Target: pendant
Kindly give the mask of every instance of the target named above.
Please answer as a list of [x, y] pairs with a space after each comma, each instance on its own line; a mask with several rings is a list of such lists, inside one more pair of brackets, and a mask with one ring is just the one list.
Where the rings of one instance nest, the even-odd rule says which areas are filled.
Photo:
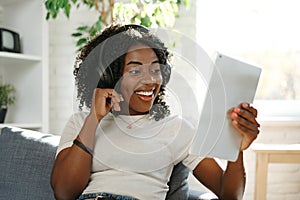
[[127, 127], [129, 129], [133, 128], [132, 127], [130, 123]]

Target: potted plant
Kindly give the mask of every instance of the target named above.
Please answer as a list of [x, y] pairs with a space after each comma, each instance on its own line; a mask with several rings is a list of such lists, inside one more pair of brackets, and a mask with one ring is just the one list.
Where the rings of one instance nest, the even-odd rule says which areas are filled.
[[0, 123], [4, 123], [5, 118], [7, 111], [8, 105], [11, 105], [15, 103], [15, 91], [16, 91], [14, 86], [9, 84], [2, 84], [4, 85], [0, 85]]
[[76, 46], [78, 51], [92, 38], [105, 26], [109, 23], [119, 21], [143, 25], [147, 27], [172, 27], [175, 22], [175, 18], [179, 17], [179, 9], [181, 5], [188, 7], [190, 6], [190, 0], [129, 0], [125, 1], [107, 0], [45, 0], [45, 7], [47, 12], [46, 17], [47, 20], [51, 19], [56, 19], [59, 13], [63, 12], [67, 18], [70, 18], [71, 7], [79, 8], [85, 6], [86, 6], [92, 10], [96, 11], [97, 19], [93, 24], [84, 24], [78, 27], [71, 36], [77, 39]]

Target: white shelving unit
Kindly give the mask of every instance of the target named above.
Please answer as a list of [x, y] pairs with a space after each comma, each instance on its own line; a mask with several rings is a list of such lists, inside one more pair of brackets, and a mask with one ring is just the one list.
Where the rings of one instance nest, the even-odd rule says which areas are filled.
[[30, 0], [0, 0], [0, 27], [6, 28], [14, 31], [20, 34], [21, 40], [21, 45], [22, 53], [18, 53], [0, 52], [0, 75], [2, 83], [10, 83], [16, 87], [16, 103], [8, 108], [8, 112], [5, 122], [7, 124], [1, 124], [0, 127], [6, 125], [14, 126], [23, 128], [40, 130], [45, 132], [49, 130], [49, 98], [48, 67], [48, 26], [45, 17], [44, 1]]

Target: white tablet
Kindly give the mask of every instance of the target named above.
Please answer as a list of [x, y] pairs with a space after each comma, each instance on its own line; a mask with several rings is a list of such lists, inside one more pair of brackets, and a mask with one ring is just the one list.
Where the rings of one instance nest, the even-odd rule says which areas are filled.
[[236, 106], [242, 102], [247, 102], [252, 103], [255, 95], [261, 71], [259, 67], [219, 53], [217, 53], [214, 68], [211, 77], [199, 121], [198, 127], [198, 131], [193, 142], [192, 153], [199, 154], [204, 157], [216, 157], [222, 159], [233, 161], [237, 160], [241, 141], [241, 135], [233, 128], [228, 119], [227, 112], [230, 108]]

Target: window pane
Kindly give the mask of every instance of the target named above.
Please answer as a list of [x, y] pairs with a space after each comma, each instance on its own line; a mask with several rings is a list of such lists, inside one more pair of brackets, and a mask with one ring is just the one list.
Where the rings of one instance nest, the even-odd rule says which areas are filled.
[[242, 59], [256, 64], [262, 68], [262, 74], [258, 88], [256, 99], [273, 100], [300, 100], [300, 26], [297, 25], [300, 18], [300, 1], [294, 0], [230, 0], [224, 1], [220, 0], [202, 1], [198, 1], [197, 14], [197, 38], [200, 45], [209, 52], [216, 51]]

